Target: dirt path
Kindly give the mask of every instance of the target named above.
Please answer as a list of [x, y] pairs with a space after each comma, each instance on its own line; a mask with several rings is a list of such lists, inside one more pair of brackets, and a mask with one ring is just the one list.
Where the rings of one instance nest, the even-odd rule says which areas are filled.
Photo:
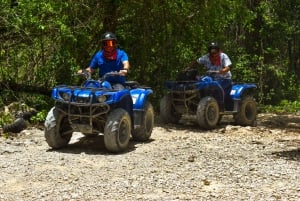
[[211, 131], [200, 130], [196, 125], [161, 125], [157, 123], [152, 134], [151, 141], [144, 143], [130, 142], [130, 148], [128, 152], [120, 154], [110, 154], [104, 148], [102, 136], [88, 138], [84, 137], [79, 133], [75, 133], [70, 144], [67, 148], [58, 151], [50, 149], [45, 141], [42, 130], [34, 129], [29, 129], [14, 137], [7, 139], [0, 137], [0, 200], [16, 201], [47, 200], [144, 200], [287, 200], [300, 200], [300, 115], [286, 115], [260, 114], [256, 127], [245, 127], [235, 126], [226, 121], [216, 129]]

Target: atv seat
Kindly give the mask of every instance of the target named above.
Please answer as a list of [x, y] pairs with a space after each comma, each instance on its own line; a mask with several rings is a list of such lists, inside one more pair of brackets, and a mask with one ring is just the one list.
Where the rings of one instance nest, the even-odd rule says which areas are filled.
[[137, 88], [141, 85], [136, 81], [126, 81], [124, 84], [125, 87], [128, 87], [132, 89]]

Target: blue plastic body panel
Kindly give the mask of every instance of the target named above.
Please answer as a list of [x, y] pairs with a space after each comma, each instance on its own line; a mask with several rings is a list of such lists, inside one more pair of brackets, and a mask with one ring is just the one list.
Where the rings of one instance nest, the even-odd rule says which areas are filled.
[[230, 95], [233, 100], [240, 100], [242, 95], [243, 95], [244, 91], [248, 89], [255, 89], [258, 87], [254, 84], [250, 84], [247, 83], [243, 84], [234, 84], [232, 87], [231, 92], [230, 90]]
[[[87, 88], [77, 87], [64, 86], [60, 86], [53, 88], [51, 97], [57, 101], [64, 102], [69, 103], [67, 102], [75, 103], [81, 98], [91, 100], [88, 102], [84, 102], [88, 104], [98, 103], [96, 98], [102, 95], [105, 95], [107, 99], [105, 102], [107, 104], [111, 104], [116, 103], [125, 95], [130, 95], [130, 91], [128, 89], [120, 90], [121, 91], [110, 90], [99, 88]], [[67, 96], [71, 97], [67, 100], [62, 97], [63, 95]]]
[[133, 105], [133, 109], [143, 109], [144, 107], [144, 103], [145, 103], [148, 96], [154, 92], [150, 89], [138, 88], [136, 89], [134, 89], [130, 90], [131, 98], [132, 96]]
[[84, 85], [85, 87], [90, 88], [88, 87], [99, 88], [112, 89], [112, 87], [110, 83], [106, 81], [101, 82], [96, 80], [87, 80]]

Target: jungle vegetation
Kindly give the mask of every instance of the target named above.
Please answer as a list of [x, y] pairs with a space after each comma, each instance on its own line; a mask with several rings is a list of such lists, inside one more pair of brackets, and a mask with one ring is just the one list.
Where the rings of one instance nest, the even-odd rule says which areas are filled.
[[223, 51], [228, 54], [233, 63], [232, 68], [234, 82], [249, 82], [258, 84], [257, 100], [260, 105], [270, 106], [287, 105], [299, 110], [300, 94], [300, 0], [171, 0], [67, 0], [63, 1], [51, 0], [0, 0], [0, 106], [13, 101], [24, 101], [40, 110], [50, 108], [52, 103], [50, 96], [51, 88], [57, 84], [79, 84], [83, 81], [75, 75], [78, 69], [87, 67], [93, 54], [99, 50], [100, 38], [105, 31], [111, 31], [116, 33], [120, 46], [128, 53], [131, 65], [131, 70], [127, 80], [135, 80], [145, 85], [152, 87], [154, 91], [153, 104], [157, 106], [163, 92], [164, 81], [175, 78], [178, 72], [185, 68], [193, 60], [206, 53], [207, 44], [212, 41], [218, 41], [221, 45]]

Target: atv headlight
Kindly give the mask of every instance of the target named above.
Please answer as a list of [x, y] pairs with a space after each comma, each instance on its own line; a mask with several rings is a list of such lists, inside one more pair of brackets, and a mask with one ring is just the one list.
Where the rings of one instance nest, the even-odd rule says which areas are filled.
[[105, 97], [107, 96], [101, 95], [97, 97], [97, 101], [100, 103], [101, 103], [105, 102], [107, 98]]
[[69, 93], [65, 92], [61, 94], [60, 94], [62, 98], [66, 101], [70, 101], [70, 97], [71, 97]]

